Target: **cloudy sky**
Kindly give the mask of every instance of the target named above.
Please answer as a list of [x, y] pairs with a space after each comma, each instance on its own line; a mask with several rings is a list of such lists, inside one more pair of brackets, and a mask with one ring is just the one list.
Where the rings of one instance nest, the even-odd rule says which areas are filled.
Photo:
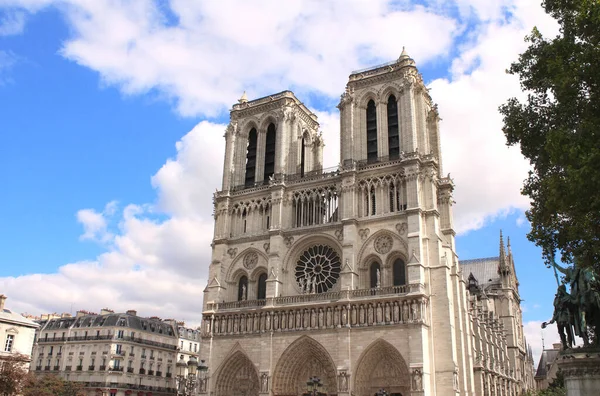
[[[238, 1], [0, 0], [0, 224], [0, 292], [9, 296], [7, 307], [32, 314], [111, 308], [115, 310], [137, 309], [140, 314], [177, 318], [198, 325], [212, 238], [212, 193], [219, 187], [228, 110], [246, 90], [250, 99], [291, 88], [318, 115], [326, 141], [325, 166], [338, 164], [339, 117], [336, 105], [351, 71], [396, 59], [404, 46], [419, 68], [440, 110], [444, 169], [455, 180], [455, 220], [460, 259], [497, 256], [499, 230], [510, 236], [523, 298], [525, 329], [537, 356], [541, 347], [540, 322], [551, 317], [555, 281], [540, 259], [540, 251], [524, 238], [529, 228], [523, 214], [529, 202], [518, 193], [529, 167], [516, 148], [506, 148], [497, 107], [512, 96], [522, 97], [517, 79], [504, 72], [526, 47], [524, 37], [535, 26], [550, 37], [558, 32], [555, 22], [544, 13], [537, 0], [442, 0]], [[558, 337], [548, 329], [544, 334], [547, 345]]]

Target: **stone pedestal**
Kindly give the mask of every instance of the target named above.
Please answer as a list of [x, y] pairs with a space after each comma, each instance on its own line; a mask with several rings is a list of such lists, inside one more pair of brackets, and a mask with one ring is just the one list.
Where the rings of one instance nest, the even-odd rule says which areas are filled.
[[600, 350], [592, 351], [565, 351], [560, 354], [557, 362], [559, 370], [563, 371], [567, 396], [596, 396], [600, 394]]

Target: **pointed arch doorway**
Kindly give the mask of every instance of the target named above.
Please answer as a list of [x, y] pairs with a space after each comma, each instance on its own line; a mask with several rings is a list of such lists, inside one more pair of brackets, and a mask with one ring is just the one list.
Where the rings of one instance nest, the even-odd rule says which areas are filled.
[[328, 396], [337, 396], [338, 392], [337, 388], [336, 371], [335, 365], [331, 357], [325, 348], [315, 340], [307, 336], [302, 336], [291, 344], [284, 352], [280, 358], [276, 366], [273, 377], [273, 396], [300, 396], [306, 393], [308, 379], [315, 376], [320, 378], [323, 384], [323, 388], [319, 391]]
[[255, 367], [248, 357], [242, 351], [237, 351], [229, 356], [217, 374], [217, 379], [215, 389], [215, 396], [259, 396], [259, 383], [258, 374]]
[[363, 353], [359, 360], [355, 374], [354, 387], [356, 396], [375, 396], [380, 389], [385, 389], [388, 395], [393, 396], [410, 396], [410, 377], [408, 367], [404, 359], [395, 347], [383, 339], [380, 339], [373, 342]]

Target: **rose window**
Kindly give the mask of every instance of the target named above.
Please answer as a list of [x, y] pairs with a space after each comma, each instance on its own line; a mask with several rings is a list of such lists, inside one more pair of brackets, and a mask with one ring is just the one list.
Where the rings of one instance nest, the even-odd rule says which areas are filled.
[[339, 277], [341, 269], [341, 261], [337, 252], [327, 245], [315, 245], [303, 252], [298, 260], [295, 271], [296, 281], [302, 293], [321, 293], [330, 290], [335, 284]]

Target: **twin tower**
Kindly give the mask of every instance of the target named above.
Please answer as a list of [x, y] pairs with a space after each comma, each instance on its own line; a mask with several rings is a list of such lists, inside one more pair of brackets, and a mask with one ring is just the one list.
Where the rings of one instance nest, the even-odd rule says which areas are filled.
[[227, 130], [222, 189], [214, 197], [215, 222], [212, 257], [204, 296], [202, 357], [209, 366], [208, 379], [200, 383], [200, 393], [218, 396], [304, 395], [309, 378], [319, 377], [319, 391], [327, 395], [371, 396], [384, 388], [388, 395], [476, 395], [467, 293], [455, 252], [451, 210], [453, 183], [442, 175], [438, 114], [413, 60], [404, 52], [395, 62], [352, 73], [339, 103], [341, 131], [339, 167], [323, 170], [323, 141], [316, 116], [290, 90], [250, 101], [244, 96], [233, 106]]

